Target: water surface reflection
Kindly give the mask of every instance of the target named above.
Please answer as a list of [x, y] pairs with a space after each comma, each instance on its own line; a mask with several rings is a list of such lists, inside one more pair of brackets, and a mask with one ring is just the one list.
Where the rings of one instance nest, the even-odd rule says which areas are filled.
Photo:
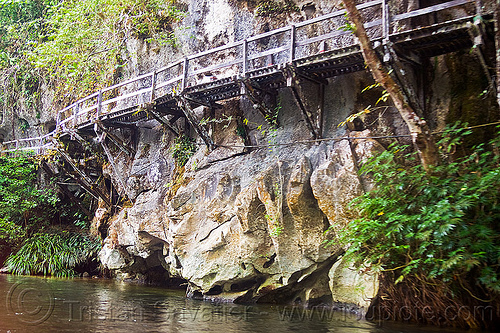
[[5, 295], [5, 299], [0, 301], [0, 332], [72, 332], [183, 332], [263, 332], [268, 333], [289, 332], [386, 333], [409, 333], [437, 331], [444, 332], [434, 328], [405, 325], [396, 326], [385, 323], [378, 325], [361, 320], [355, 314], [320, 310], [305, 311], [301, 308], [278, 306], [256, 305], [249, 306], [230, 304], [217, 304], [208, 302], [186, 299], [183, 291], [165, 289], [117, 282], [108, 280], [76, 279], [61, 279], [0, 275], [0, 295]]

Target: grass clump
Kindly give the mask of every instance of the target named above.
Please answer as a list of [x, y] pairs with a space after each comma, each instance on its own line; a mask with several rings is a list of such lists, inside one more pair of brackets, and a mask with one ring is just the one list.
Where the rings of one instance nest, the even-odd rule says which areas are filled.
[[96, 257], [101, 247], [100, 242], [87, 235], [76, 233], [63, 232], [61, 233], [39, 233], [34, 235], [25, 241], [18, 251], [10, 255], [6, 262], [6, 265], [12, 273], [26, 275], [49, 275], [59, 277], [70, 277], [76, 274], [74, 270], [77, 266], [87, 263], [91, 259]]

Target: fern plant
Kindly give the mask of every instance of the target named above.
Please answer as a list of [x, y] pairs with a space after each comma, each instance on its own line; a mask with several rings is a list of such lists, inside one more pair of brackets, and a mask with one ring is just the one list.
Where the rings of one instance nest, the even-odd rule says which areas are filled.
[[417, 162], [410, 166], [412, 161], [419, 161], [414, 153], [408, 153], [406, 147], [394, 145], [389, 149], [374, 157], [360, 169], [375, 182], [375, 189], [353, 200], [352, 208], [359, 217], [351, 221], [340, 234], [340, 240], [347, 248], [346, 256], [358, 266], [377, 271], [396, 273], [395, 283], [403, 281], [409, 275], [425, 276], [428, 280], [437, 279], [445, 282], [462, 281], [474, 281], [472, 285], [480, 286], [488, 295], [500, 293], [500, 207], [498, 203], [500, 199], [500, 135], [487, 143], [473, 147], [472, 153], [453, 159], [446, 151], [455, 151], [468, 131], [455, 128], [446, 132], [439, 144], [446, 162], [433, 168], [432, 173], [426, 173]]
[[39, 233], [26, 240], [18, 251], [10, 255], [6, 262], [6, 266], [15, 274], [28, 275], [37, 275], [41, 274], [45, 276], [69, 277], [74, 275], [74, 268], [85, 263], [88, 259], [96, 256], [100, 249], [100, 242], [94, 239], [89, 236], [77, 233], [62, 232], [53, 234], [45, 233]]

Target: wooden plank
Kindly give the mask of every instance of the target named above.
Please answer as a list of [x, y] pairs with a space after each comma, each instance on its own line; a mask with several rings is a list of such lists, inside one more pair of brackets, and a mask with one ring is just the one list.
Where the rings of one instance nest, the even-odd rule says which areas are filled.
[[218, 47], [201, 52], [195, 54], [187, 57], [188, 60], [194, 60], [194, 59], [214, 53], [226, 50], [232, 48], [237, 47], [242, 45], [242, 41], [238, 41], [236, 42], [235, 42]]
[[156, 88], [157, 90], [162, 88], [173, 83], [178, 82], [176, 81], [181, 81], [183, 77], [184, 76], [180, 75], [169, 80], [157, 85]]
[[[330, 39], [336, 37], [340, 37], [338, 36], [353, 34], [349, 31], [347, 31], [337, 30], [330, 33], [310, 38], [300, 41], [296, 42], [296, 46], [303, 46], [316, 42], [318, 42]], [[381, 18], [376, 20], [363, 24], [366, 29], [374, 27], [380, 25], [382, 22]]]
[[221, 64], [208, 67], [202, 68], [198, 70], [192, 72], [187, 76], [191, 77], [195, 75], [210, 71], [217, 70], [223, 68], [232, 66], [236, 64], [242, 63], [244, 61], [241, 59], [238, 59], [231, 61]]
[[139, 76], [117, 84], [103, 89], [102, 90], [103, 93], [114, 89], [119, 88], [125, 85], [130, 84], [143, 79], [149, 77], [153, 75], [153, 72], [145, 74]]
[[167, 65], [157, 70], [157, 74], [159, 74], [165, 71], [183, 63], [184, 59], [181, 59], [173, 63]]
[[455, 0], [444, 3], [435, 5], [421, 9], [416, 10], [406, 13], [396, 15], [392, 18], [392, 22], [400, 21], [401, 20], [419, 16], [431, 13], [450, 8], [462, 5], [469, 3], [473, 3], [473, 0]]
[[[298, 28], [313, 24], [340, 16], [345, 15], [346, 13], [345, 9], [343, 9], [326, 15], [304, 21], [296, 24], [297, 29]], [[375, 0], [377, 1], [373, 1], [362, 4], [355, 6], [360, 10], [365, 9], [374, 6], [382, 4], [382, 0]]]
[[278, 34], [286, 32], [290, 30], [290, 27], [288, 26], [277, 29], [273, 30], [272, 30], [268, 32], [253, 36], [247, 38], [247, 41], [248, 43], [258, 41], [256, 40], [262, 39]]
[[291, 35], [290, 37], [289, 56], [289, 61], [291, 64], [295, 60], [295, 56], [296, 38], [296, 29], [295, 25], [291, 25], [291, 29], [290, 31]]
[[114, 102], [116, 102], [145, 93], [151, 92], [151, 87], [149, 87], [140, 90], [116, 97], [112, 99], [102, 102], [102, 106], [108, 105]]
[[256, 59], [270, 55], [272, 55], [283, 51], [287, 51], [289, 49], [289, 45], [285, 45], [287, 46], [284, 46], [276, 48], [259, 53], [255, 55], [252, 55], [248, 56], [248, 60], [252, 60]]

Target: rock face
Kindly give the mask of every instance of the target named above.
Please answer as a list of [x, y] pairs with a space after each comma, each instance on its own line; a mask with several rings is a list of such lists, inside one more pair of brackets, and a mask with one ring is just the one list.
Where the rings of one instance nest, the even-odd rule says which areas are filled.
[[[311, 305], [322, 303], [343, 302], [366, 308], [370, 299], [376, 295], [376, 277], [358, 275], [339, 263], [344, 249], [335, 243], [336, 234], [351, 218], [347, 205], [351, 199], [363, 193], [370, 180], [358, 177], [358, 164], [383, 147], [374, 140], [343, 140], [250, 149], [242, 147], [245, 143], [255, 145], [306, 140], [311, 136], [289, 90], [280, 90], [279, 129], [272, 129], [260, 114], [244, 98], [225, 101], [222, 110], [216, 110], [215, 118], [231, 115], [230, 120], [206, 125], [218, 148], [210, 153], [198, 138], [199, 148], [183, 168], [176, 167], [169, 149], [173, 138], [156, 124], [138, 131], [137, 154], [129, 159], [117, 154], [115, 163], [121, 166], [121, 173], [127, 184], [122, 193], [127, 193], [133, 203], [111, 218], [109, 230], [100, 258], [104, 265], [115, 272], [118, 278], [146, 281], [166, 281], [182, 278], [188, 285], [188, 296], [242, 302], [293, 302]], [[347, 132], [332, 125], [348, 116], [357, 101], [355, 96], [339, 102], [337, 97], [363, 85], [367, 74], [358, 73], [335, 79], [327, 88], [324, 114], [326, 126], [324, 136], [343, 136]], [[351, 132], [351, 136], [370, 136], [370, 130]], [[244, 137], [238, 134], [243, 119], [247, 119]], [[117, 188], [121, 186], [113, 172], [109, 172]], [[350, 295], [345, 290], [354, 289], [363, 291]], [[200, 109], [196, 111], [200, 119], [206, 112]], [[325, 241], [331, 241], [335, 245], [325, 246]]]
[[[195, 110], [198, 120], [210, 117], [213, 121], [204, 125], [218, 148], [209, 152], [198, 137], [198, 150], [181, 169], [171, 156], [172, 135], [154, 121], [143, 123], [136, 133], [137, 140], [136, 155], [130, 158], [116, 154], [120, 177], [111, 170], [107, 171], [117, 189], [133, 202], [109, 220], [108, 236], [100, 256], [103, 263], [120, 278], [148, 281], [171, 281], [179, 278], [187, 284], [187, 295], [191, 297], [248, 302], [293, 302], [311, 305], [336, 302], [347, 303], [366, 309], [377, 292], [377, 276], [356, 273], [342, 260], [343, 248], [335, 242], [336, 235], [353, 217], [348, 208], [349, 201], [373, 187], [369, 178], [358, 174], [358, 167], [376, 151], [382, 150], [395, 140], [389, 139], [374, 140], [365, 138], [371, 135], [395, 135], [408, 134], [406, 126], [393, 107], [381, 107], [349, 124], [347, 130], [337, 125], [350, 115], [376, 103], [382, 91], [374, 89], [361, 94], [362, 89], [374, 83], [368, 73], [361, 72], [329, 79], [322, 104], [318, 99], [318, 86], [304, 81], [302, 98], [313, 119], [320, 119], [317, 109], [323, 104], [323, 138], [349, 136], [351, 140], [334, 140], [288, 146], [264, 146], [268, 144], [309, 140], [311, 136], [292, 94], [286, 88], [279, 90], [277, 97], [279, 128], [274, 130], [245, 97], [222, 102], [223, 108], [212, 111], [202, 107]], [[134, 68], [150, 67], [180, 52], [186, 54], [234, 41], [296, 21], [331, 12], [339, 3], [328, 1], [296, 1], [301, 11], [281, 14], [276, 17], [259, 17], [254, 14], [256, 4], [252, 1], [185, 1], [189, 12], [184, 22], [190, 33], [179, 34], [180, 50], [162, 49], [163, 58], [149, 52], [140, 42], [129, 41], [129, 52], [137, 57], [129, 71], [134, 74]], [[432, 125], [442, 128], [450, 99], [446, 86], [440, 86], [438, 72], [450, 72], [453, 63], [441, 57], [427, 67], [433, 75], [425, 89], [429, 89], [429, 110], [441, 110], [428, 116]], [[409, 145], [411, 139], [402, 137], [398, 142]], [[244, 148], [245, 145], [265, 145], [260, 148]], [[445, 77], [448, 81], [455, 71]], [[327, 240], [333, 245], [325, 246]]]
[[[344, 302], [366, 307], [377, 292], [376, 287], [363, 295], [355, 294], [350, 299], [340, 287], [375, 283], [367, 277], [341, 275], [345, 267], [338, 264], [344, 250], [338, 245], [325, 246], [324, 241], [335, 240], [336, 232], [344, 226], [350, 218], [346, 203], [363, 192], [368, 183], [357, 175], [357, 161], [364, 160], [375, 150], [383, 148], [374, 141], [339, 141], [248, 149], [241, 146], [310, 140], [310, 133], [290, 91], [281, 89], [278, 98], [279, 129], [273, 129], [246, 98], [238, 98], [224, 102], [222, 110], [215, 110], [215, 114], [203, 106], [195, 110], [197, 118], [230, 119], [204, 125], [219, 148], [209, 152], [198, 138], [199, 148], [183, 169], [177, 167], [169, 149], [174, 138], [155, 121], [141, 124], [137, 132], [136, 155], [130, 158], [116, 152], [115, 160], [119, 173], [107, 168], [106, 173], [120, 193], [133, 202], [107, 221], [109, 228], [100, 259], [118, 278], [157, 282], [182, 279], [188, 284], [187, 296], [245, 302], [294, 302], [312, 305], [320, 303]], [[136, 55], [127, 71], [133, 74], [136, 68], [152, 67], [176, 52], [191, 53], [237, 40], [293, 22], [330, 12], [337, 4], [327, 1], [297, 2], [300, 11], [281, 14], [273, 17], [255, 16], [257, 2], [218, 0], [214, 1], [186, 1], [188, 14], [184, 23], [188, 31], [179, 35], [180, 50], [162, 49], [163, 57], [153, 54], [139, 41], [128, 41], [129, 53]], [[324, 106], [323, 136], [341, 136], [346, 134], [345, 129], [337, 129], [337, 125], [360, 105], [365, 104], [357, 94], [370, 80], [365, 73], [331, 79], [325, 95]], [[305, 82], [303, 99], [310, 111], [319, 109], [317, 85]], [[366, 130], [361, 136], [370, 135]]]
[[[358, 166], [376, 151], [381, 150], [395, 140], [356, 139], [376, 135], [409, 134], [403, 121], [392, 107], [379, 108], [344, 127], [337, 126], [349, 116], [377, 103], [382, 91], [374, 89], [361, 94], [362, 89], [374, 83], [368, 73], [360, 72], [328, 79], [322, 103], [317, 84], [306, 81], [302, 84], [303, 100], [314, 121], [322, 119], [322, 137], [333, 138], [351, 136], [350, 140], [334, 140], [311, 143], [298, 143], [312, 138], [293, 96], [287, 88], [280, 89], [276, 98], [279, 103], [267, 103], [278, 112], [279, 128], [272, 128], [249, 100], [243, 97], [222, 102], [222, 109], [212, 110], [202, 107], [195, 110], [198, 121], [209, 116], [213, 121], [204, 125], [218, 147], [211, 152], [197, 139], [197, 150], [184, 167], [178, 166], [172, 156], [173, 135], [154, 120], [138, 123], [136, 128], [114, 133], [134, 146], [135, 156], [129, 156], [113, 150], [114, 165], [107, 165], [103, 170], [121, 196], [128, 199], [113, 216], [99, 207], [92, 227], [107, 236], [99, 258], [118, 278], [149, 282], [187, 283], [187, 296], [241, 302], [293, 302], [311, 305], [336, 302], [353, 304], [365, 309], [377, 292], [377, 277], [355, 273], [342, 259], [343, 248], [335, 242], [337, 234], [353, 216], [348, 207], [349, 201], [371, 188], [370, 179], [358, 174]], [[340, 1], [294, 1], [300, 10], [266, 17], [255, 15], [258, 1], [206, 0], [179, 0], [190, 13], [176, 32], [180, 47], [152, 45], [131, 37], [126, 41], [124, 76], [134, 76], [157, 69], [183, 56], [246, 38], [252, 35], [327, 13], [339, 8]], [[452, 60], [440, 56], [426, 71], [433, 75], [425, 89], [429, 89], [426, 101], [432, 126], [442, 128], [450, 108], [462, 110], [466, 102], [468, 115], [477, 114], [473, 101], [457, 101], [449, 91], [460, 71]], [[469, 88], [470, 95], [479, 96], [483, 88]], [[52, 115], [42, 113], [42, 120], [49, 126]], [[294, 145], [274, 146], [268, 144], [294, 142]], [[410, 139], [400, 138], [400, 143], [410, 143]], [[323, 105], [323, 117], [317, 112]], [[263, 147], [249, 149], [246, 145]], [[179, 131], [186, 130], [181, 122]], [[196, 138], [195, 132], [191, 130], [190, 136]]]

